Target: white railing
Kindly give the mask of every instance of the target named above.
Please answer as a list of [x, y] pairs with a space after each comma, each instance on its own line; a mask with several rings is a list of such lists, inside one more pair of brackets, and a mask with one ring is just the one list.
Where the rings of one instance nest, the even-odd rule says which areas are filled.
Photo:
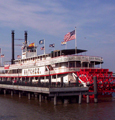
[[78, 56], [74, 55], [67, 55], [69, 56], [64, 56], [53, 58], [53, 61], [51, 62], [57, 63], [62, 62], [75, 61], [89, 62], [92, 61], [103, 62], [103, 59], [100, 57], [94, 57], [90, 56], [92, 57], [88, 56], [80, 56], [76, 55]]
[[24, 68], [28, 68], [34, 66], [32, 67], [36, 66], [40, 66], [51, 65], [57, 63], [66, 62], [71, 61], [75, 61], [88, 62], [92, 61], [97, 62], [101, 62], [99, 63], [103, 62], [103, 59], [101, 57], [83, 56], [73, 55], [70, 55], [66, 56], [60, 56], [53, 58], [48, 59], [50, 60], [41, 60], [39, 61], [35, 60], [37, 61], [33, 60], [35, 61], [30, 61], [22, 63], [21, 63], [10, 65], [10, 69], [17, 69]]

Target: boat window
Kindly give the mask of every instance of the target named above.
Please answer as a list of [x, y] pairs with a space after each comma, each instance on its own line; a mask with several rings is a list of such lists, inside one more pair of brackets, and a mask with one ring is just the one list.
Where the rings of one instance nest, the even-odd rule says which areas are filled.
[[70, 67], [75, 67], [75, 62], [70, 62]]
[[25, 52], [25, 49], [23, 49], [23, 52]]
[[22, 73], [22, 69], [18, 69], [18, 73]]
[[4, 70], [0, 70], [0, 74], [2, 74], [6, 72]]
[[88, 67], [88, 63], [84, 62], [83, 65], [83, 67]]
[[46, 65], [45, 67], [45, 71], [48, 71], [48, 69]]
[[44, 60], [46, 60], [46, 57], [44, 57]]
[[90, 62], [89, 67], [94, 67], [94, 65], [95, 64], [91, 63]]
[[55, 67], [61, 67], [63, 63], [57, 63], [56, 62]]
[[77, 67], [81, 67], [81, 62], [79, 60], [76, 64]]
[[56, 75], [54, 75], [53, 74], [52, 79], [56, 79]]
[[27, 51], [30, 52], [36, 52], [36, 48], [34, 47], [27, 47]]

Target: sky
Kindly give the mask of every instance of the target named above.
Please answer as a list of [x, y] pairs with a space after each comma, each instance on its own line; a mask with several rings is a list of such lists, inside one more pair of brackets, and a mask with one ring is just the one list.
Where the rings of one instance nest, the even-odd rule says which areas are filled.
[[[61, 42], [63, 41], [65, 33], [66, 34], [72, 31], [76, 28], [77, 46], [78, 49], [83, 49], [88, 51], [86, 53], [82, 53], [82, 55], [97, 56], [102, 57], [104, 62], [102, 66], [103, 68], [108, 69], [113, 72], [115, 73], [115, 0], [59, 0], [44, 0], [46, 1], [40, 0], [0, 0], [0, 48], [2, 49], [2, 53], [0, 53], [6, 55], [5, 56], [2, 60], [2, 61], [6, 61], [11, 59], [11, 31], [14, 30], [15, 34], [15, 60], [17, 55], [21, 55], [21, 47], [16, 45], [18, 45], [18, 44], [22, 45], [24, 41], [25, 40], [16, 40], [19, 39], [24, 39], [24, 31], [27, 31], [28, 35], [28, 39], [29, 43], [34, 42], [38, 47], [38, 54], [43, 54], [43, 50], [39, 50], [42, 46], [43, 45], [39, 45], [39, 40], [44, 39], [45, 39], [45, 43], [46, 53], [50, 53], [53, 50], [65, 49], [65, 46], [61, 46]], [[67, 48], [70, 49], [75, 48], [75, 40], [74, 40], [67, 42]], [[53, 44], [54, 43], [55, 44], [55, 48], [49, 48], [49, 44]]]

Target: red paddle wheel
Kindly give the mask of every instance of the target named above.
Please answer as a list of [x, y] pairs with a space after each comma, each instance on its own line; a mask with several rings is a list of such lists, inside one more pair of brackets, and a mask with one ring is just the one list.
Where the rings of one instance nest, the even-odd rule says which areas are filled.
[[110, 71], [107, 69], [80, 69], [80, 71], [76, 72], [78, 77], [79, 78], [86, 83], [86, 84], [90, 86], [89, 89], [89, 91], [94, 91], [93, 82], [93, 77], [96, 76], [97, 78], [98, 94], [103, 95], [111, 95], [114, 91], [115, 93], [115, 77], [112, 76], [112, 72], [108, 72]]

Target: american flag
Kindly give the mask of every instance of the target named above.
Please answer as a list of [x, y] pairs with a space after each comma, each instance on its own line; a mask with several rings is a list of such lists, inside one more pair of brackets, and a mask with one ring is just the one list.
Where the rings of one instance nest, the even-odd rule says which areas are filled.
[[50, 44], [49, 47], [55, 47], [55, 44]]
[[4, 54], [2, 54], [1, 57], [2, 59], [4, 56]]
[[75, 30], [74, 30], [71, 32], [67, 33], [64, 37], [64, 41], [66, 42], [72, 40], [76, 39], [75, 38]]
[[19, 55], [17, 55], [17, 58], [21, 58], [21, 56]]
[[44, 50], [44, 46], [40, 48], [42, 49], [40, 50]]
[[22, 45], [21, 50], [25, 49], [25, 46], [23, 46]]

